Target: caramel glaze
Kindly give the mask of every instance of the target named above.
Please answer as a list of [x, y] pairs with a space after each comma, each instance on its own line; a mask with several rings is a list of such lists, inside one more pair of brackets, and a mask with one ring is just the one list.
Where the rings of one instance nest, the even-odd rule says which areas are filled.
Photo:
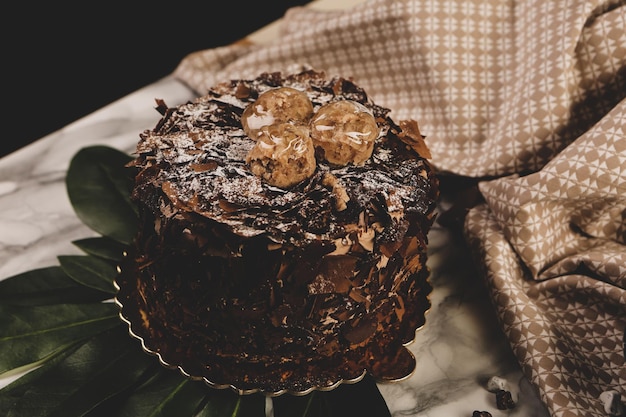
[[[405, 347], [425, 321], [431, 289], [426, 264], [427, 234], [433, 222], [438, 185], [433, 167], [419, 151], [425, 147], [414, 123], [396, 125], [388, 116], [389, 110], [372, 103], [362, 89], [345, 78], [326, 79], [323, 73], [308, 70], [292, 75], [268, 72], [253, 80], [236, 80], [216, 86], [205, 96], [174, 109], [163, 106], [164, 116], [153, 130], [142, 132], [133, 166], [138, 170], [132, 198], [139, 211], [141, 227], [116, 283], [120, 289], [117, 299], [133, 333], [143, 339], [147, 351], [157, 353], [166, 364], [180, 367], [185, 373], [215, 385], [236, 387], [240, 392], [304, 392], [313, 388], [330, 388], [341, 380], [357, 379], [365, 370], [381, 380], [395, 379], [413, 371], [414, 359]], [[253, 143], [243, 132], [239, 118], [244, 108], [262, 92], [277, 86], [290, 86], [307, 92], [315, 108], [334, 99], [356, 100], [371, 109], [381, 130], [372, 157], [362, 166], [333, 167], [319, 158], [315, 174], [287, 191], [269, 186], [250, 173], [242, 158]], [[338, 205], [339, 195], [348, 200]]]

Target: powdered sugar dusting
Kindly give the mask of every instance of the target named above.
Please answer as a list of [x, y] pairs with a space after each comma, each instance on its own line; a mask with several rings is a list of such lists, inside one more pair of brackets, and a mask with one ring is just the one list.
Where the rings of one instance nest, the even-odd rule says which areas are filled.
[[[207, 95], [168, 111], [154, 130], [143, 132], [137, 150], [140, 156], [134, 164], [145, 170], [157, 164], [156, 178], [142, 178], [158, 187], [166, 181], [176, 194], [177, 202], [188, 205], [187, 209], [231, 226], [236, 233], [249, 236], [265, 232], [278, 241], [285, 238], [284, 233], [297, 233], [303, 240], [323, 237], [330, 239], [345, 232], [340, 225], [356, 223], [361, 212], [374, 204], [391, 213], [403, 213], [404, 207], [414, 205], [425, 164], [424, 160], [405, 146], [392, 131], [396, 126], [387, 116], [389, 110], [373, 104], [361, 89], [345, 79], [337, 78], [326, 80], [316, 72], [305, 73], [284, 77], [277, 74], [266, 74], [254, 80], [239, 80], [219, 85]], [[307, 93], [315, 109], [333, 100], [348, 99], [361, 103], [375, 116], [380, 129], [372, 157], [362, 166], [333, 167], [318, 159], [317, 171], [312, 177], [288, 189], [280, 189], [269, 185], [250, 171], [245, 161], [255, 142], [244, 133], [240, 120], [243, 110], [261, 93], [279, 85], [291, 87]], [[333, 202], [334, 194], [322, 181], [323, 173], [330, 173], [335, 176], [349, 195], [348, 208], [338, 213]], [[249, 93], [244, 96], [236, 93], [243, 87]]]

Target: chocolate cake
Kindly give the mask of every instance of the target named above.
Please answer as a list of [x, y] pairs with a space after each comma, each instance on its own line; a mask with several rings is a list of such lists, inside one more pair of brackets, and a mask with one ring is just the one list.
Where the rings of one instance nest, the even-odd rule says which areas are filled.
[[427, 234], [433, 222], [438, 184], [426, 145], [415, 121], [394, 122], [389, 116], [390, 110], [373, 103], [364, 90], [351, 80], [311, 70], [291, 74], [265, 73], [254, 79], [234, 80], [214, 86], [206, 95], [172, 109], [158, 99], [162, 117], [154, 129], [142, 132], [131, 167], [137, 171], [132, 196], [140, 217], [140, 228], [116, 278], [121, 315], [146, 351], [158, 355], [162, 363], [218, 388], [230, 387], [243, 394], [260, 391], [272, 395], [331, 389], [343, 381], [358, 381], [367, 371], [380, 381], [400, 379], [412, 373], [416, 360], [405, 346], [414, 340], [416, 330], [424, 325], [431, 289], [427, 266]]

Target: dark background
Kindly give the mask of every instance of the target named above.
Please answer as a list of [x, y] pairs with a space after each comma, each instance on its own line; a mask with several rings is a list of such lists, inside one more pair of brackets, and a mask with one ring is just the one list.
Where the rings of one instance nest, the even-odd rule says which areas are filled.
[[12, 7], [5, 10], [2, 28], [4, 89], [3, 94], [2, 138], [0, 142], [0, 157], [26, 145], [118, 99], [171, 73], [188, 53], [229, 44], [238, 40], [283, 16], [288, 8], [308, 4], [310, 0], [264, 1], [244, 1], [228, 0], [224, 2], [207, 1], [199, 2], [122, 2], [113, 0], [108, 2], [81, 2], [71, 6], [61, 2], [12, 2]]

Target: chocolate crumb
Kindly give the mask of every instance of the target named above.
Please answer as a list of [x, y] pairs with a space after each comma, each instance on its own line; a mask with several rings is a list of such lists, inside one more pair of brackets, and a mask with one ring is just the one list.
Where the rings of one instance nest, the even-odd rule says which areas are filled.
[[505, 390], [497, 390], [496, 393], [496, 404], [498, 409], [502, 410], [511, 409], [515, 408], [515, 404], [513, 400], [510, 392]]

